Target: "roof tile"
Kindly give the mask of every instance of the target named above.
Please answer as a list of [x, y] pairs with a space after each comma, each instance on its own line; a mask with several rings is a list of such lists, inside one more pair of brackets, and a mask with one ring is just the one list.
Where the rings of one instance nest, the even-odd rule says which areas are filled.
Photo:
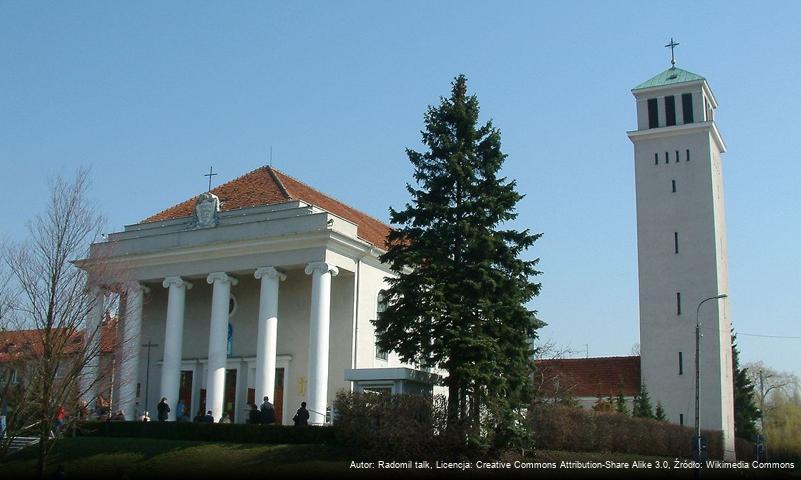
[[[298, 200], [315, 206], [347, 220], [357, 225], [357, 236], [382, 249], [386, 249], [386, 238], [390, 231], [390, 227], [382, 222], [347, 205], [269, 166], [265, 166], [257, 169], [229, 182], [212, 189], [211, 192], [220, 198], [221, 211], [228, 211], [245, 208], [284, 203], [291, 200]], [[195, 196], [148, 218], [140, 223], [145, 223], [182, 218], [193, 215]]]
[[[545, 379], [559, 379], [560, 388], [566, 389], [575, 397], [603, 397], [614, 396], [621, 392], [626, 396], [633, 396], [640, 390], [640, 356], [624, 356], [622, 357], [604, 357], [569, 359], [556, 359], [536, 360], [535, 366]], [[543, 387], [548, 388], [552, 382], [547, 382]]]

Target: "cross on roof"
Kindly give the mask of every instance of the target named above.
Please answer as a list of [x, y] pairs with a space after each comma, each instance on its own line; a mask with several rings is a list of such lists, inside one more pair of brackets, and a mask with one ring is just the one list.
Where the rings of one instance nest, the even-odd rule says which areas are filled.
[[671, 37], [670, 43], [664, 46], [667, 48], [669, 47], [671, 50], [671, 64], [674, 68], [676, 63], [676, 62], [674, 54], [674, 48], [680, 44], [676, 42], [675, 42], [673, 38]]
[[210, 167], [209, 173], [203, 175], [209, 177], [209, 181], [208, 190], [209, 192], [211, 189], [211, 187], [212, 177], [218, 175], [218, 173], [213, 173], [213, 167]]

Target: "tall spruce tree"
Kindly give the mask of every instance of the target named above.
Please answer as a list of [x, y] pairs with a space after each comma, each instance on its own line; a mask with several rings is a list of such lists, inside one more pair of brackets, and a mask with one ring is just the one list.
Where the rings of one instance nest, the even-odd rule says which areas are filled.
[[494, 433], [492, 441], [499, 445], [520, 433], [517, 415], [520, 406], [529, 403], [532, 345], [538, 328], [544, 324], [524, 305], [540, 292], [540, 285], [530, 279], [540, 273], [535, 268], [538, 261], [519, 258], [542, 234], [503, 228], [504, 223], [516, 218], [515, 206], [522, 197], [516, 190], [516, 183], [498, 175], [507, 155], [502, 153], [500, 131], [489, 122], [478, 126], [479, 104], [475, 95], [467, 95], [467, 79], [462, 74], [453, 81], [450, 98], [442, 98], [438, 107], [430, 106], [425, 114], [422, 141], [428, 150], [422, 153], [407, 148], [406, 153], [414, 168], [415, 185], [406, 184], [412, 200], [400, 211], [390, 208], [391, 220], [397, 227], [388, 238], [388, 250], [380, 259], [390, 265], [397, 277], [389, 280], [386, 308], [375, 322], [378, 347], [386, 351], [395, 350], [403, 361], [447, 371], [448, 405], [448, 428], [460, 441], [480, 439], [480, 418], [490, 420], [482, 425]]
[[732, 349], [734, 393], [734, 411], [735, 435], [741, 438], [749, 440], [754, 440], [757, 434], [756, 422], [760, 418], [762, 414], [756, 404], [754, 389], [755, 387], [748, 377], [746, 369], [740, 368], [739, 361], [739, 350], [736, 343], [736, 336], [732, 331]]

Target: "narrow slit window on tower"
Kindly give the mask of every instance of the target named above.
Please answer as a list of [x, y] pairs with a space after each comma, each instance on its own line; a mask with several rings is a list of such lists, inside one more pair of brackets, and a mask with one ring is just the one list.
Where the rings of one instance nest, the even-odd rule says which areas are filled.
[[671, 126], [676, 125], [676, 120], [675, 97], [673, 96], [664, 96], [666, 125]]
[[678, 232], [674, 232], [674, 253], [677, 254], [679, 253], [678, 234]]
[[676, 299], [677, 315], [681, 315], [681, 296], [680, 292], [676, 292]]
[[686, 93], [682, 95], [682, 99], [683, 121], [685, 124], [694, 123], [693, 112], [692, 94]]
[[669, 162], [669, 152], [666, 151], [665, 154], [664, 159], [666, 164], [670, 163]]
[[658, 153], [655, 153], [654, 155], [655, 161], [655, 165], [658, 165], [659, 163]]
[[676, 193], [676, 180], [672, 180], [672, 193]]
[[679, 161], [679, 152], [677, 149], [675, 152], [675, 162], [678, 163]]
[[690, 161], [690, 150], [688, 149], [686, 149], [686, 161]]
[[683, 375], [683, 352], [679, 351], [681, 352], [678, 352], [678, 373], [679, 375]]
[[649, 128], [658, 128], [658, 110], [657, 99], [653, 98], [648, 100], [648, 112]]
[[684, 426], [684, 416], [683, 414], [679, 414], [679, 422], [680, 426]]

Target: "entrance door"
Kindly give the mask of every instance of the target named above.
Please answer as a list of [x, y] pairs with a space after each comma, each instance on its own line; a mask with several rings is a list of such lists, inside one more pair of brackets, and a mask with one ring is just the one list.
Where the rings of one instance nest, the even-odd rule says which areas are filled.
[[[283, 398], [284, 372], [284, 368], [276, 368], [274, 391], [274, 397], [272, 400], [276, 413], [276, 424], [282, 424]], [[248, 404], [254, 404], [258, 407], [261, 405], [262, 399], [257, 402], [255, 396], [255, 388], [248, 388], [247, 399]]]
[[276, 424], [282, 424], [283, 414], [282, 416], [283, 406], [283, 396], [284, 374], [284, 368], [276, 368], [274, 392], [274, 405], [276, 413]]
[[226, 369], [224, 399], [223, 411], [227, 412], [232, 423], [234, 422], [235, 416], [236, 395], [237, 375], [237, 369]]
[[182, 405], [184, 411], [180, 411], [176, 406], [176, 419], [181, 420], [191, 418], [191, 408], [193, 377], [193, 371], [189, 370], [181, 371], [179, 394], [179, 401]]

